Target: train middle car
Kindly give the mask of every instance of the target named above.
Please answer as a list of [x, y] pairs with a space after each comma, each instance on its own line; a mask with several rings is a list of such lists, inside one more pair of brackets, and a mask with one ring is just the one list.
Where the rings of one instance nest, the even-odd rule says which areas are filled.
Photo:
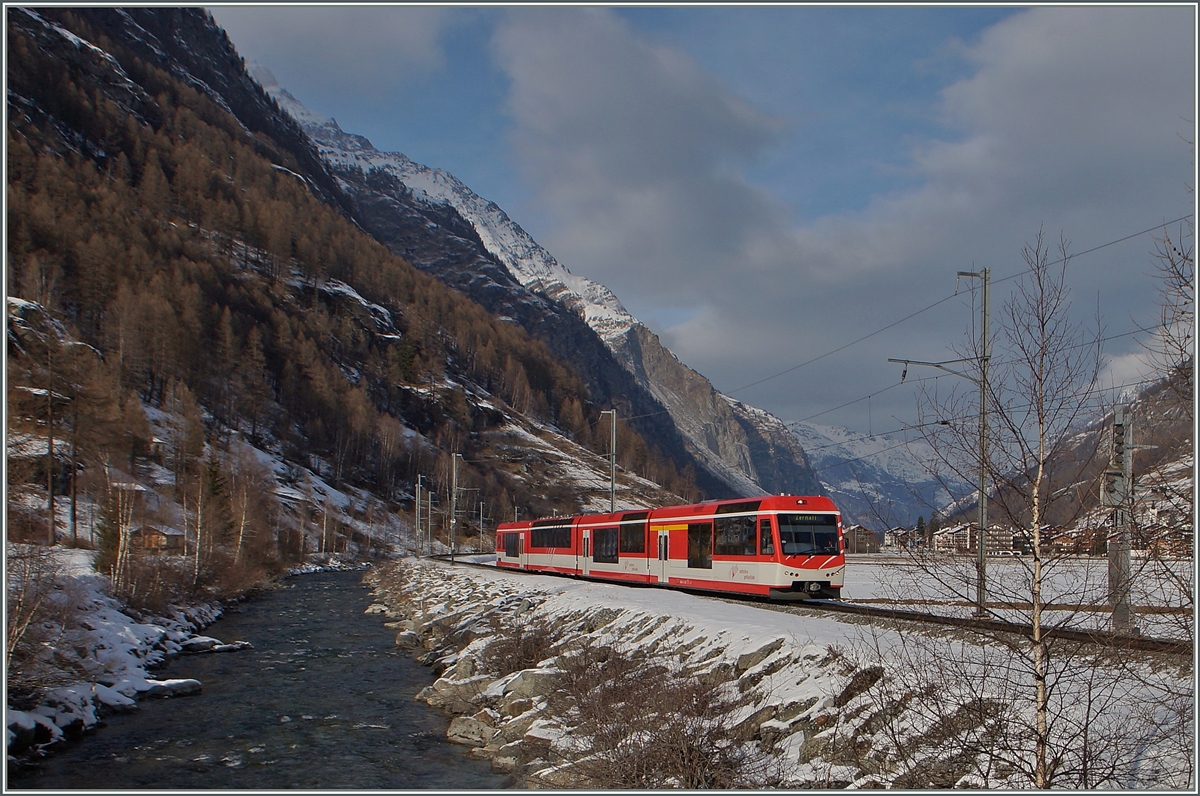
[[713, 502], [657, 509], [553, 518], [500, 524], [495, 538], [498, 567], [565, 574], [604, 580], [780, 598], [803, 596], [838, 599], [843, 583], [845, 560], [840, 513], [829, 498], [786, 495]]

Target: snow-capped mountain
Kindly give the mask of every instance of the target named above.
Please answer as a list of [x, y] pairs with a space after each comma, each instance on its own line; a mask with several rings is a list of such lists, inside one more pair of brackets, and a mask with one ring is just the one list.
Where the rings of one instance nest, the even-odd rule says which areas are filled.
[[800, 422], [791, 427], [791, 432], [804, 448], [830, 495], [844, 512], [870, 527], [912, 526], [921, 515], [928, 519], [934, 511], [944, 514], [953, 500], [971, 494], [971, 486], [944, 473], [945, 486], [933, 475], [936, 460], [930, 447], [920, 440], [907, 440], [899, 434], [865, 436], [845, 428]]
[[[438, 275], [499, 314], [511, 317], [595, 379], [605, 379], [608, 387], [598, 390], [599, 400], [629, 399], [636, 414], [668, 413], [673, 426], [665, 436], [677, 438], [693, 460], [715, 480], [718, 491], [739, 495], [768, 492], [825, 493], [803, 452], [775, 417], [722, 396], [705, 377], [680, 362], [604, 285], [570, 272], [494, 203], [481, 198], [448, 172], [418, 164], [400, 153], [380, 152], [366, 138], [342, 131], [335, 120], [307, 109], [260, 66], [251, 66], [252, 73], [283, 109], [300, 123], [359, 206], [359, 214], [376, 237], [417, 266]], [[582, 322], [606, 350], [600, 353], [562, 316], [564, 311]], [[624, 375], [604, 371], [608, 361], [617, 363]], [[442, 232], [435, 242], [427, 234], [432, 225]], [[447, 231], [455, 251], [447, 255]]]

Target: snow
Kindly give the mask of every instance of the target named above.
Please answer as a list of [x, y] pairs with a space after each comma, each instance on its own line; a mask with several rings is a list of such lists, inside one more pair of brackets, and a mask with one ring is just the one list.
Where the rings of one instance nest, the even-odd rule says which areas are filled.
[[[776, 709], [759, 727], [760, 734], [778, 736], [786, 788], [842, 781], [856, 788], [880, 782], [878, 774], [842, 760], [821, 758], [830, 737], [871, 743], [870, 758], [895, 760], [894, 776], [922, 776], [919, 757], [932, 762], [963, 754], [953, 737], [944, 739], [937, 716], [921, 705], [896, 715], [886, 733], [871, 728], [888, 687], [896, 694], [921, 692], [946, 664], [955, 667], [955, 676], [939, 685], [939, 697], [965, 706], [982, 694], [999, 701], [1016, 732], [1029, 725], [1030, 683], [1014, 650], [935, 628], [864, 620], [720, 599], [651, 587], [634, 587], [422, 560], [405, 564], [405, 592], [421, 604], [421, 614], [411, 622], [418, 634], [433, 620], [460, 631], [468, 627], [472, 606], [499, 608], [519, 602], [528, 615], [570, 632], [573, 646], [582, 634], [604, 644], [651, 651], [667, 666], [725, 668], [739, 673], [738, 689], [753, 681], [760, 700], [736, 708], [732, 721], [751, 720], [762, 707]], [[1055, 722], [1093, 721], [1099, 734], [1141, 733], [1148, 724], [1138, 722], [1144, 705], [1156, 705], [1153, 723], [1177, 718], [1179, 699], [1193, 693], [1190, 666], [1079, 655], [1058, 663]], [[1127, 771], [1114, 781], [1122, 787], [1180, 787], [1190, 782], [1186, 738], [1151, 732], [1154, 738], [1120, 748]], [[897, 564], [894, 560], [864, 561], [862, 556], [847, 569], [847, 590], [863, 600], [886, 596], [892, 586], [882, 576]], [[533, 734], [567, 757], [584, 740], [573, 734], [569, 716], [542, 715]], [[993, 788], [1029, 787], [1018, 774], [969, 765], [951, 784]], [[551, 670], [557, 662], [551, 657], [537, 667], [489, 682], [477, 674], [468, 677], [473, 688], [496, 699], [509, 695], [521, 677]], [[851, 691], [855, 675], [872, 666], [882, 666], [881, 692]], [[443, 664], [453, 668], [466, 656], [487, 646], [487, 634], [457, 652], [439, 652]], [[1096, 682], [1105, 682], [1103, 707], [1087, 706]], [[1053, 584], [1068, 589], [1080, 570], [1067, 567]], [[593, 631], [579, 627], [584, 616], [604, 617]], [[1015, 735], [1005, 741], [1027, 754], [1026, 741]], [[568, 771], [569, 765], [542, 768], [539, 775]], [[449, 669], [437, 685], [455, 681]], [[929, 587], [924, 596], [945, 597]]]
[[[198, 629], [214, 622], [223, 611], [215, 602], [173, 609], [170, 616], [136, 618], [123, 610], [119, 602], [109, 595], [109, 581], [93, 571], [94, 551], [56, 547], [51, 549], [61, 586], [47, 598], [63, 609], [74, 609], [75, 621], [53, 627], [53, 645], [45, 651], [60, 665], [66, 660], [80, 681], [47, 689], [39, 705], [30, 710], [16, 710], [6, 705], [7, 744], [10, 748], [22, 730], [31, 730], [40, 725], [49, 740], [37, 746], [44, 747], [62, 740], [64, 728], [92, 729], [100, 722], [100, 708], [131, 709], [140, 697], [195, 693], [201, 686], [195, 680], [155, 679], [151, 670], [171, 656], [179, 654]], [[224, 645], [229, 652], [242, 646]]]

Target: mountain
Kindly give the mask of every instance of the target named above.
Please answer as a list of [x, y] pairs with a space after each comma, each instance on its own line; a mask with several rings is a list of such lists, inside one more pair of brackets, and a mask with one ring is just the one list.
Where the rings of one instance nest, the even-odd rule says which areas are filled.
[[[267, 92], [300, 123], [356, 202], [365, 227], [392, 250], [476, 299], [495, 313], [512, 318], [555, 351], [575, 363], [592, 385], [593, 399], [624, 397], [632, 415], [654, 418], [639, 429], [659, 429], [654, 441], [696, 463], [700, 487], [718, 495], [782, 492], [817, 494], [825, 492], [796, 441], [779, 431], [783, 423], [767, 413], [733, 402], [718, 392], [705, 377], [680, 362], [650, 330], [628, 312], [612, 292], [599, 283], [570, 272], [492, 202], [482, 199], [449, 173], [416, 163], [402, 154], [379, 151], [364, 137], [344, 132], [333, 119], [311, 111], [279, 85], [267, 69], [251, 67]], [[672, 422], [664, 431], [663, 414]]]
[[[202, 8], [8, 8], [7, 12], [7, 262], [8, 534], [11, 541], [87, 536], [136, 578], [155, 570], [117, 552], [143, 523], [184, 542], [189, 561], [179, 588], [192, 589], [298, 559], [315, 550], [363, 556], [416, 548], [411, 524], [414, 483], [444, 498], [458, 481], [460, 521], [486, 508], [487, 520], [608, 508], [607, 435], [587, 384], [542, 342], [392, 253], [363, 231], [358, 208], [300, 127], [251, 79], [226, 35]], [[689, 481], [655, 445], [627, 427], [622, 433], [617, 500], [626, 507], [678, 502]], [[250, 518], [249, 494], [266, 514]], [[434, 509], [444, 519], [452, 501], [441, 499]]]
[[[954, 498], [941, 482], [930, 473], [938, 471], [932, 449], [924, 442], [890, 434], [865, 436], [846, 428], [808, 423], [792, 424], [791, 432], [805, 449], [832, 497], [842, 509], [861, 523], [877, 529], [897, 526], [914, 527], [919, 517], [930, 518], [934, 512], [943, 513]], [[956, 495], [969, 493], [972, 486], [950, 476], [949, 483]]]

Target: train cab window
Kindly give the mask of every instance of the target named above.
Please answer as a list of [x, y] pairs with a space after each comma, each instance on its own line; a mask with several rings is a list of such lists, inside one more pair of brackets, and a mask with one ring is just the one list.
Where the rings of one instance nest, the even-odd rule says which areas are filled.
[[773, 556], [775, 551], [773, 535], [769, 518], [765, 517], [759, 519], [759, 549], [760, 555], [769, 556]]
[[785, 555], [835, 555], [839, 552], [836, 515], [828, 514], [780, 514], [778, 517], [781, 552]]
[[591, 534], [592, 539], [593, 559], [596, 563], [618, 563], [618, 529], [615, 527], [594, 529]]

